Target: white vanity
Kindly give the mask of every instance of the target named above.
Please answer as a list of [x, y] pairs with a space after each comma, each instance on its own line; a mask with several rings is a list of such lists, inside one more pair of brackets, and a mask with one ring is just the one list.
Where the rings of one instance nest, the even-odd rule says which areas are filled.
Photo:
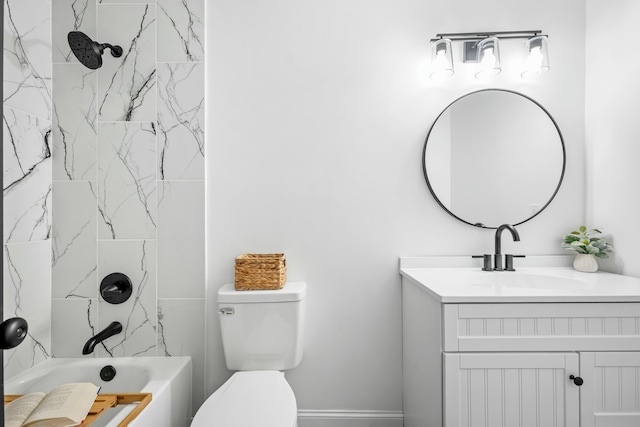
[[601, 272], [581, 273], [571, 268], [571, 256], [519, 258], [515, 272], [482, 272], [477, 260], [465, 257], [402, 258], [399, 265], [402, 278], [403, 324], [403, 403], [405, 427], [640, 427], [640, 279]]

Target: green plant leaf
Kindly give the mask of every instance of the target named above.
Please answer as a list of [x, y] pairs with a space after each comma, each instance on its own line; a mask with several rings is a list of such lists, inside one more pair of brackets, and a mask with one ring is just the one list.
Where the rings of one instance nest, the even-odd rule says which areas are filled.
[[607, 242], [606, 238], [601, 236], [602, 232], [598, 229], [587, 229], [585, 225], [581, 225], [578, 231], [572, 231], [568, 234], [562, 235], [562, 242], [560, 246], [564, 249], [574, 251], [583, 254], [592, 254], [601, 258], [608, 258], [608, 252], [611, 252], [615, 249]]

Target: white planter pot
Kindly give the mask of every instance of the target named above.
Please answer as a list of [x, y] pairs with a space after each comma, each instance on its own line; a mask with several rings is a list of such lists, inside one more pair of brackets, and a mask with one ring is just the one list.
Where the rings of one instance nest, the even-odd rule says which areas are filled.
[[595, 256], [591, 254], [577, 254], [573, 264], [574, 268], [578, 271], [585, 272], [596, 272], [598, 269], [598, 264]]

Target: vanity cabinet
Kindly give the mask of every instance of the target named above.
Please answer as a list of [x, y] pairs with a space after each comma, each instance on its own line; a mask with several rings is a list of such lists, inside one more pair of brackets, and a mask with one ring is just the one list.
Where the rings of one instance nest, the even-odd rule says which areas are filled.
[[471, 298], [442, 296], [408, 274], [403, 274], [402, 282], [403, 304], [403, 403], [405, 427], [516, 427], [520, 426], [591, 427], [640, 427], [640, 285], [637, 296], [609, 298], [608, 302], [591, 301], [587, 298], [555, 298], [549, 295], [542, 297], [529, 289], [530, 294], [515, 298], [498, 295], [494, 297]]

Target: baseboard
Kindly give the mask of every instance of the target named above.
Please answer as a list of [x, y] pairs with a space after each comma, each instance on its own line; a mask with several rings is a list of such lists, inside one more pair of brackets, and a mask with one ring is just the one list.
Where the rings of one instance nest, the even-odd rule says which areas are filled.
[[298, 411], [298, 427], [403, 427], [403, 415], [402, 411], [370, 411], [348, 410], [306, 410], [302, 409]]

